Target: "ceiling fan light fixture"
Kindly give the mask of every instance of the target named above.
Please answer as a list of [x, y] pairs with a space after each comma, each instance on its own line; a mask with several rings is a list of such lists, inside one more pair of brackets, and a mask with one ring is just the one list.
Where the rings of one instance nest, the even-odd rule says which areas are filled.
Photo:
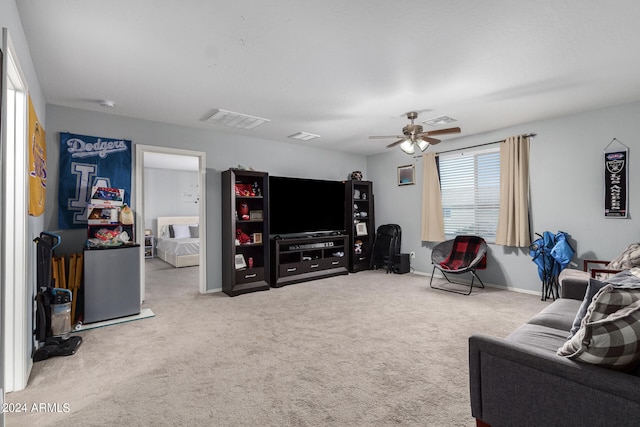
[[417, 142], [418, 145], [421, 151], [423, 152], [428, 148], [429, 144], [428, 142], [422, 139], [418, 139]]
[[400, 145], [401, 150], [407, 154], [413, 154], [415, 151], [415, 144], [410, 140], [412, 139], [405, 139]]

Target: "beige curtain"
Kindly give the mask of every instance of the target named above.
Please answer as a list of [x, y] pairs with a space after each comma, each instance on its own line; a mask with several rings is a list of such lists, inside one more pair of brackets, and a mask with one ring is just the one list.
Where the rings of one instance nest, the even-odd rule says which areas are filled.
[[436, 153], [432, 152], [423, 154], [423, 181], [422, 208], [421, 241], [445, 241], [440, 185], [436, 161]]
[[508, 246], [525, 247], [530, 246], [529, 205], [529, 137], [523, 136], [517, 136], [506, 139], [500, 147], [500, 205], [496, 239], [496, 244]]

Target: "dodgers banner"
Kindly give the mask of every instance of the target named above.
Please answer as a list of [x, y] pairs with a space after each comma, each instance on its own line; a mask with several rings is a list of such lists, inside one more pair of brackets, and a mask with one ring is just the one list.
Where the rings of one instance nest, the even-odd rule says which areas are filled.
[[628, 166], [627, 162], [628, 154], [628, 150], [605, 153], [605, 217], [618, 218], [627, 218], [628, 177]]
[[113, 139], [65, 133], [60, 133], [60, 149], [59, 208], [58, 225], [60, 229], [82, 228], [87, 227], [87, 206], [92, 186], [125, 189], [124, 202], [129, 204], [131, 184], [132, 157], [130, 140]]

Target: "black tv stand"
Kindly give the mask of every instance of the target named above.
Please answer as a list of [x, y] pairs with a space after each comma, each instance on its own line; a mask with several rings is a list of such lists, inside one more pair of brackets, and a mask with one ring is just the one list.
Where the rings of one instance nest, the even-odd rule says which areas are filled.
[[324, 234], [320, 236], [311, 236], [288, 239], [271, 238], [271, 287], [280, 287], [285, 285], [339, 275], [348, 275], [348, 250], [347, 246], [348, 236], [344, 235], [333, 236]]

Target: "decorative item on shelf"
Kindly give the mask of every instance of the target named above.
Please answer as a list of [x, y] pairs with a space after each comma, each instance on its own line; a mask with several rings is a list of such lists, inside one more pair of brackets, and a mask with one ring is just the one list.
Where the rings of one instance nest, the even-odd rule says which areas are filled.
[[235, 184], [235, 192], [236, 196], [240, 196], [249, 197], [255, 196], [254, 190], [253, 189], [252, 184], [236, 183]]
[[363, 175], [361, 171], [352, 171], [350, 175], [350, 179], [353, 180], [361, 181], [363, 179]]
[[243, 255], [242, 254], [239, 254], [235, 255], [235, 268], [236, 270], [240, 270], [245, 268], [247, 267], [246, 262]]
[[362, 253], [362, 249], [363, 243], [361, 240], [356, 240], [354, 243], [354, 253], [358, 254]]
[[262, 220], [263, 218], [263, 210], [253, 210], [249, 212], [249, 219], [254, 220]]
[[354, 196], [353, 194], [354, 199], [360, 199], [361, 195], [360, 191], [358, 189], [354, 189]]
[[262, 233], [253, 233], [252, 236], [252, 240], [254, 244], [261, 244], [262, 242]]
[[359, 217], [364, 218], [366, 218], [368, 215], [369, 214], [365, 211], [361, 211], [363, 212], [359, 212]]
[[240, 202], [240, 203], [238, 207], [238, 211], [242, 220], [248, 220], [250, 219], [249, 212], [249, 207], [247, 203], [245, 202]]
[[260, 197], [262, 196], [262, 193], [260, 188], [257, 182], [254, 182], [252, 186], [252, 189], [255, 196]]
[[367, 194], [365, 193], [361, 193], [361, 199], [363, 200], [367, 200]]
[[240, 229], [238, 228], [236, 231], [236, 237], [237, 243], [238, 241], [240, 245], [247, 244], [251, 243], [251, 240], [249, 236]]
[[360, 222], [356, 224], [356, 234], [359, 236], [363, 236], [368, 234], [367, 230], [366, 223]]

